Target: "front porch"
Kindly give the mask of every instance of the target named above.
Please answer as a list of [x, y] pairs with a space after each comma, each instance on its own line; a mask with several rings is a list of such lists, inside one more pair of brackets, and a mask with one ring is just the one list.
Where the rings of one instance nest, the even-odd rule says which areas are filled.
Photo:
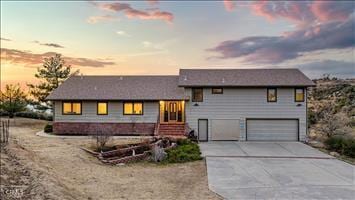
[[160, 101], [159, 104], [159, 115], [157, 124], [157, 128], [155, 132], [155, 134], [160, 135], [166, 135], [181, 136], [185, 134], [186, 127], [185, 126], [185, 101], [181, 100], [171, 100], [167, 101]]

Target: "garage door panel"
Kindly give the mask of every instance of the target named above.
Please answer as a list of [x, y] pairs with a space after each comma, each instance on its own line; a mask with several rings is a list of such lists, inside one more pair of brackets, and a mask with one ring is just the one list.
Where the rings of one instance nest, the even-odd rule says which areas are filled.
[[247, 140], [254, 141], [297, 141], [298, 139], [298, 120], [273, 120], [269, 119], [271, 120], [248, 120], [247, 123]]
[[239, 140], [240, 131], [239, 120], [233, 119], [215, 119], [211, 120], [211, 139], [214, 140]]

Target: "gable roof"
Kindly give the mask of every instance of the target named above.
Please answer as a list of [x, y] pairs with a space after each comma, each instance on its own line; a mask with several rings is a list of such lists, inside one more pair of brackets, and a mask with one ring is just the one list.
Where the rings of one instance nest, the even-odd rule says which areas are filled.
[[281, 87], [294, 86], [314, 86], [314, 83], [299, 70], [297, 69], [291, 69], [286, 69], [180, 69], [179, 86], [188, 87], [220, 86], [241, 87], [277, 86]]
[[178, 87], [178, 76], [71, 76], [47, 97], [48, 100], [175, 100], [184, 99], [184, 89]]

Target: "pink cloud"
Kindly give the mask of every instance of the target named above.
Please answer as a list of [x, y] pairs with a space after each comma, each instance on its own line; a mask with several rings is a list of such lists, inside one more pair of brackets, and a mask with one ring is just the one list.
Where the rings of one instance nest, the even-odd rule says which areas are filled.
[[[17, 64], [21, 64], [25, 66], [26, 67], [36, 67], [40, 66], [43, 62], [44, 58], [50, 57], [54, 55], [58, 53], [54, 52], [47, 52], [39, 54], [30, 52], [31, 51], [26, 51], [15, 49], [13, 49], [1, 48], [1, 61]], [[84, 58], [78, 57], [63, 57], [63, 58], [66, 62], [67, 63], [71, 65], [85, 67], [104, 67], [108, 65], [114, 65], [115, 63], [107, 60], [97, 59]]]
[[174, 17], [172, 13], [164, 11], [160, 11], [159, 9], [147, 10], [140, 10], [132, 8], [130, 4], [124, 3], [114, 2], [116, 3], [94, 3], [94, 5], [100, 8], [100, 9], [115, 12], [122, 12], [129, 18], [136, 18], [146, 20], [162, 20], [170, 23], [173, 21]]
[[345, 21], [354, 11], [354, 5], [350, 2], [321, 1], [308, 2], [302, 1], [267, 1], [265, 0], [252, 3], [250, 7], [253, 13], [257, 15], [265, 17], [269, 20], [284, 19], [294, 22], [299, 25], [310, 25], [313, 23], [318, 22], [341, 21]]
[[230, 12], [234, 10], [236, 5], [234, 1], [230, 0], [224, 0], [223, 2], [226, 10]]
[[328, 1], [314, 1], [311, 7], [311, 10], [318, 20], [323, 22], [326, 21], [345, 21], [354, 11], [354, 3], [352, 2], [344, 3]]
[[91, 24], [95, 24], [99, 22], [117, 21], [119, 20], [118, 18], [111, 15], [105, 15], [103, 16], [92, 16], [87, 19], [87, 22]]
[[146, 0], [149, 4], [154, 5], [158, 4], [159, 1], [157, 0]]

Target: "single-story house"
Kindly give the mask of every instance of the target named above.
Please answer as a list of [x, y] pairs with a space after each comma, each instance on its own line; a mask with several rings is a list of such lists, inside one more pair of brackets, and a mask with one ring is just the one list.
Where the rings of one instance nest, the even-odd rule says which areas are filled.
[[305, 141], [307, 133], [307, 87], [315, 86], [313, 82], [297, 69], [180, 69], [179, 75], [173, 76], [71, 76], [46, 98], [54, 103], [54, 116], [53, 129], [55, 134], [85, 135], [100, 132], [108, 132], [118, 135], [183, 135], [189, 130], [193, 130], [200, 141], [218, 140], [263, 141]]

